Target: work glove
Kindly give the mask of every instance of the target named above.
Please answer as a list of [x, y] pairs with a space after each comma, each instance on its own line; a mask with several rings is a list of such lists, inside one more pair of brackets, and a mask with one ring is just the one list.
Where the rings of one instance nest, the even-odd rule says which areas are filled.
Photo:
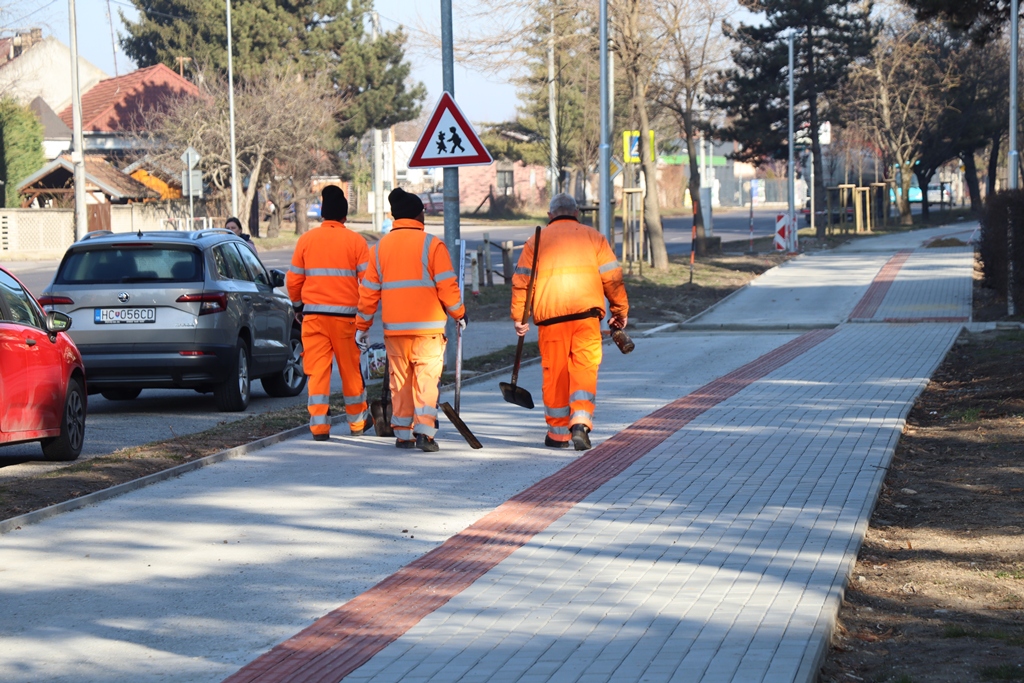
[[303, 311], [304, 307], [304, 303], [298, 302], [300, 303], [292, 303], [296, 321], [301, 324], [304, 317]]
[[521, 337], [526, 335], [530, 329], [527, 323], [514, 322], [514, 324], [517, 335]]
[[369, 336], [369, 330], [358, 330], [355, 335], [355, 342], [358, 348], [362, 351], [366, 351], [370, 345]]
[[460, 330], [465, 330], [468, 325], [468, 315], [464, 315], [464, 316], [456, 321], [457, 324]]
[[623, 316], [613, 315], [609, 322], [609, 327], [612, 329], [623, 329], [627, 326], [628, 316]]

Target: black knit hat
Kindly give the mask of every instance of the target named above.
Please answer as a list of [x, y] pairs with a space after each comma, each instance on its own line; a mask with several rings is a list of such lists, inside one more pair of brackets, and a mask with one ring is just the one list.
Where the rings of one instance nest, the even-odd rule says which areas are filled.
[[417, 219], [424, 210], [424, 206], [422, 200], [415, 194], [409, 193], [400, 188], [396, 188], [390, 193], [388, 197], [391, 207], [391, 213], [395, 219]]
[[325, 221], [335, 221], [342, 222], [346, 220], [348, 211], [348, 203], [343, 191], [337, 186], [329, 185], [324, 187], [321, 193], [322, 200], [321, 207], [321, 218]]

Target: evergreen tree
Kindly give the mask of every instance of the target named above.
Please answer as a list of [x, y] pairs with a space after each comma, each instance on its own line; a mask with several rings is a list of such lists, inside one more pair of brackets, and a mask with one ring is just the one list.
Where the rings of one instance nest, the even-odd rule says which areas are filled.
[[0, 177], [3, 181], [4, 192], [0, 197], [0, 206], [17, 207], [21, 204], [16, 186], [23, 180], [41, 168], [45, 162], [43, 147], [43, 127], [31, 110], [10, 97], [5, 96], [0, 101]]
[[[867, 55], [872, 47], [874, 31], [870, 21], [871, 3], [857, 0], [740, 0], [745, 9], [763, 15], [763, 22], [756, 25], [725, 25], [725, 33], [739, 45], [733, 52], [734, 67], [723, 72], [719, 82], [712, 87], [712, 95], [730, 120], [722, 136], [742, 143], [742, 150], [735, 155], [740, 160], [761, 164], [768, 160], [788, 158], [788, 35], [795, 30], [795, 88], [796, 128], [805, 127], [810, 138], [813, 155], [817, 201], [824, 200], [824, 190], [819, 133], [822, 122], [838, 123], [840, 113], [829, 108], [829, 97], [842, 83], [852, 62]], [[819, 236], [823, 236], [825, 225], [819, 225]]]
[[[341, 137], [358, 136], [373, 127], [384, 128], [416, 117], [425, 94], [422, 84], [409, 84], [410, 65], [404, 61], [405, 35], [400, 31], [384, 32], [377, 41], [371, 41], [364, 23], [373, 6], [372, 0], [294, 0], [283, 4], [272, 0], [234, 0], [232, 6], [233, 71], [242, 80], [258, 75], [266, 64], [293, 65], [304, 75], [326, 74], [345, 108], [339, 114]], [[139, 12], [139, 21], [130, 21], [122, 14], [127, 33], [120, 43], [126, 54], [142, 67], [163, 63], [177, 70], [178, 57], [189, 57], [197, 68], [227, 72], [227, 43], [225, 6], [222, 0], [131, 0]]]
[[944, 22], [949, 28], [968, 32], [975, 41], [983, 43], [1001, 34], [1009, 24], [1011, 4], [1009, 0], [903, 0], [904, 4], [914, 11], [919, 21], [928, 22], [938, 20]]

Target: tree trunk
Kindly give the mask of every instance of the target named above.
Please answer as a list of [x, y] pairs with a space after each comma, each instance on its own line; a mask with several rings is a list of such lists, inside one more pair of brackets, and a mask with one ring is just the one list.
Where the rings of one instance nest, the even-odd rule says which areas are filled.
[[306, 213], [308, 206], [307, 198], [304, 196], [296, 196], [295, 201], [295, 234], [300, 235], [304, 234], [308, 229], [308, 221]]
[[650, 242], [654, 268], [660, 270], [667, 270], [669, 263], [660, 214], [656, 162], [651, 160], [654, 151], [650, 147], [648, 130], [650, 125], [644, 91], [639, 85], [635, 90], [636, 96], [635, 103], [640, 117], [640, 146], [641, 164], [645, 178], [647, 190], [644, 201], [645, 224]]
[[900, 216], [900, 225], [907, 226], [911, 226], [913, 221], [909, 199], [909, 191], [911, 184], [912, 175], [911, 170], [912, 167], [910, 163], [904, 163], [900, 165], [901, 167], [900, 180], [901, 192], [899, 197], [897, 197], [897, 204]]
[[982, 209], [982, 204], [976, 163], [974, 154], [974, 150], [970, 150], [963, 154], [961, 158], [964, 164], [965, 176], [971, 203], [971, 210], [976, 213], [980, 213]]
[[[814, 178], [814, 206], [809, 207], [813, 215], [817, 217], [819, 209], [823, 208], [826, 196], [821, 150], [819, 138], [820, 125], [816, 89], [812, 89], [809, 94], [809, 107], [812, 154], [812, 166]], [[807, 26], [804, 32], [806, 38], [807, 48], [808, 73], [814, 73], [814, 48], [812, 27]], [[827, 221], [819, 221], [815, 220], [815, 237], [824, 239], [826, 235]]]
[[262, 150], [257, 155], [256, 159], [251, 171], [249, 185], [245, 193], [244, 200], [239, 208], [239, 215], [238, 217], [243, 225], [247, 225], [249, 221], [250, 210], [253, 204], [253, 199], [259, 188], [259, 179], [262, 169], [264, 154]]
[[986, 195], [990, 199], [995, 192], [995, 187], [999, 161], [999, 152], [1001, 144], [1002, 133], [998, 133], [992, 137], [988, 165], [988, 173]]
[[700, 202], [700, 192], [701, 180], [697, 154], [694, 143], [695, 133], [692, 118], [692, 112], [687, 111], [683, 115], [683, 137], [686, 141], [689, 166], [689, 172], [688, 187], [691, 199], [693, 214], [693, 219], [696, 226], [696, 252], [699, 257], [707, 255], [706, 234]]
[[915, 168], [915, 175], [918, 180], [918, 184], [922, 194], [921, 203], [921, 214], [922, 222], [927, 224], [930, 217], [930, 206], [927, 193], [928, 181], [933, 174], [929, 171], [926, 176], [924, 170], [918, 171]]

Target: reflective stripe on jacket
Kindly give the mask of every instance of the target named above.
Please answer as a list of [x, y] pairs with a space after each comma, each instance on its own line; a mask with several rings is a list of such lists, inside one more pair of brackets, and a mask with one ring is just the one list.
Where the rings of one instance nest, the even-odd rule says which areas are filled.
[[300, 237], [296, 245], [286, 280], [289, 296], [294, 304], [303, 303], [303, 314], [316, 314], [352, 317], [356, 315], [359, 295], [358, 284], [364, 275], [368, 265], [369, 251], [365, 238], [335, 221], [324, 221], [320, 227], [307, 232]]
[[377, 309], [381, 304], [384, 335], [429, 335], [443, 333], [447, 315], [459, 320], [466, 314], [457, 280], [447, 248], [441, 240], [425, 232], [423, 224], [413, 219], [399, 219], [394, 221], [391, 231], [380, 240], [374, 249], [366, 275], [359, 286], [359, 310], [356, 322], [358, 330], [369, 330]]
[[[570, 218], [557, 218], [542, 230], [533, 305], [533, 318], [536, 324], [542, 324], [547, 320], [586, 313], [591, 310], [600, 311], [600, 317], [604, 318], [604, 300], [607, 296], [613, 315], [627, 316], [629, 307], [621, 269], [607, 241], [598, 231]], [[521, 321], [533, 259], [534, 241], [532, 236], [524, 246], [512, 279], [512, 295], [511, 316], [514, 321]]]

